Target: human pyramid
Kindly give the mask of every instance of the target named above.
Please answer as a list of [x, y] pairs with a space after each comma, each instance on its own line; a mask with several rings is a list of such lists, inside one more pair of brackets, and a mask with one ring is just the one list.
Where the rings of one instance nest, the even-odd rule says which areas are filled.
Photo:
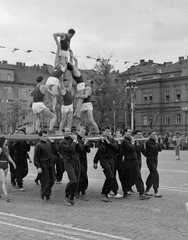
[[[38, 76], [36, 80], [38, 84], [32, 91], [33, 99], [32, 109], [35, 116], [36, 116], [35, 120], [36, 122], [35, 131], [39, 133], [41, 129], [40, 127], [43, 115], [51, 118], [50, 123], [49, 129], [49, 133], [54, 133], [53, 129], [57, 119], [56, 112], [57, 97], [58, 95], [63, 97], [63, 104], [61, 108], [62, 118], [59, 127], [59, 134], [61, 135], [66, 121], [67, 119], [67, 126], [70, 130], [72, 126], [72, 120], [74, 116], [75, 122], [76, 130], [78, 130], [80, 126], [81, 122], [81, 117], [86, 118], [89, 123], [93, 126], [95, 134], [99, 134], [99, 129], [93, 117], [93, 108], [90, 97], [91, 97], [91, 88], [94, 82], [90, 77], [84, 80], [83, 76], [81, 72], [78, 68], [78, 59], [74, 56], [73, 52], [70, 47], [71, 38], [75, 35], [75, 29], [69, 29], [67, 33], [54, 33], [53, 36], [57, 45], [57, 49], [54, 66], [49, 78], [47, 80], [45, 85], [43, 76]], [[72, 80], [66, 78], [66, 72], [68, 69], [71, 73], [73, 79], [77, 82], [78, 102], [75, 111], [73, 115], [73, 107], [72, 90], [71, 92], [72, 84]], [[46, 92], [52, 96], [52, 109], [50, 110], [44, 103], [44, 96]], [[57, 39], [60, 38], [60, 41]]]
[[[99, 129], [93, 118], [93, 108], [90, 99], [93, 80], [89, 78], [84, 81], [83, 77], [78, 67], [78, 61], [70, 48], [70, 42], [75, 33], [74, 29], [70, 29], [67, 33], [56, 33], [53, 35], [57, 45], [57, 52], [55, 60], [55, 66], [45, 85], [42, 75], [37, 77], [37, 86], [32, 90], [33, 100], [32, 110], [36, 116], [36, 130], [39, 134], [40, 140], [35, 146], [33, 160], [35, 167], [36, 165], [38, 175], [34, 182], [41, 184], [41, 198], [46, 201], [52, 203], [51, 196], [52, 189], [54, 182], [61, 183], [64, 171], [66, 171], [69, 181], [66, 186], [64, 201], [67, 206], [74, 206], [76, 197], [87, 201], [86, 191], [88, 187], [87, 165], [87, 155], [90, 151], [90, 144], [87, 138], [85, 138], [86, 131], [85, 127], [80, 124], [82, 115], [85, 115], [94, 128], [96, 134], [99, 134]], [[114, 198], [127, 198], [130, 194], [133, 185], [135, 184], [140, 200], [147, 200], [152, 196], [160, 198], [163, 196], [158, 192], [159, 186], [159, 176], [157, 168], [158, 162], [158, 153], [163, 149], [157, 137], [155, 131], [151, 131], [145, 144], [142, 142], [143, 138], [140, 131], [133, 133], [130, 128], [126, 128], [123, 133], [117, 130], [114, 138], [110, 127], [106, 126], [102, 130], [102, 134], [99, 138], [99, 145], [93, 160], [93, 168], [97, 170], [99, 161], [103, 170], [105, 178], [100, 197], [103, 202], [110, 202], [111, 190]], [[26, 191], [23, 187], [23, 179], [28, 173], [27, 159], [30, 146], [27, 141], [17, 135], [16, 140], [9, 141], [8, 146], [6, 137], [0, 137], [0, 179], [3, 192], [8, 203], [11, 200], [7, 192], [7, 182], [6, 178], [8, 170], [8, 161], [10, 162], [11, 180], [12, 185], [17, 187], [21, 191]], [[61, 108], [62, 114], [62, 118], [59, 128], [60, 136], [64, 127], [64, 135], [60, 141], [56, 143], [51, 141], [48, 137], [48, 133], [53, 133], [53, 128], [56, 122], [56, 116], [55, 112], [58, 94], [63, 96], [64, 103]], [[74, 115], [76, 122], [76, 133], [72, 134], [71, 129], [73, 113], [73, 105], [71, 92], [72, 82], [65, 77], [66, 70], [70, 71], [74, 80], [76, 81], [79, 100]], [[147, 165], [150, 172], [145, 184], [145, 189], [141, 174], [141, 157], [142, 153], [146, 158]], [[51, 118], [49, 130], [40, 129], [40, 125], [43, 115]], [[44, 97], [45, 93], [49, 93], [52, 97], [52, 112], [44, 103]], [[116, 178], [117, 171], [122, 188], [123, 195], [118, 193], [118, 184]], [[66, 128], [64, 126], [66, 117], [68, 121]], [[153, 186], [154, 194], [149, 192]], [[68, 51], [70, 55], [70, 60], [68, 63]], [[20, 129], [18, 134], [24, 134]], [[131, 136], [135, 134], [135, 139]], [[60, 36], [60, 41], [57, 40]]]

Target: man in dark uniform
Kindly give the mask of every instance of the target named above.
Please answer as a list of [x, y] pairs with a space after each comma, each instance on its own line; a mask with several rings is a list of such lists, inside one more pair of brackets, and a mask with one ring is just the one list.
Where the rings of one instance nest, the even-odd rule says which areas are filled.
[[94, 169], [97, 169], [98, 165], [97, 165], [99, 160], [100, 160], [100, 164], [103, 170], [104, 174], [106, 178], [102, 188], [101, 196], [101, 200], [105, 202], [110, 202], [109, 196], [108, 196], [110, 192], [112, 189], [112, 187], [115, 175], [115, 153], [118, 149], [118, 146], [115, 140], [110, 136], [111, 134], [111, 129], [108, 127], [104, 127], [103, 129], [102, 138], [97, 152], [94, 158], [93, 165]]
[[87, 201], [88, 201], [88, 199], [86, 195], [86, 191], [88, 187], [88, 178], [87, 171], [88, 167], [87, 158], [87, 153], [91, 152], [90, 151], [90, 146], [87, 139], [83, 139], [83, 137], [85, 137], [86, 130], [85, 127], [80, 127], [80, 128], [77, 133], [78, 137], [78, 141], [82, 147], [82, 151], [79, 152], [80, 168], [80, 175], [78, 189], [78, 195], [79, 197], [81, 193], [81, 199]]
[[65, 128], [64, 135], [64, 139], [61, 141], [60, 146], [60, 152], [63, 157], [65, 170], [67, 173], [69, 181], [67, 185], [66, 184], [64, 203], [69, 206], [75, 205], [74, 199], [76, 195], [78, 187], [80, 173], [80, 169], [79, 152], [82, 151], [82, 147], [80, 143], [78, 142], [76, 134], [72, 135], [71, 136], [71, 132], [69, 128]]
[[39, 131], [40, 141], [35, 147], [34, 152], [34, 158], [33, 162], [37, 169], [37, 172], [41, 175], [40, 179], [41, 183], [41, 199], [42, 197], [43, 201], [46, 196], [46, 201], [50, 203], [54, 203], [53, 202], [50, 197], [51, 195], [52, 186], [54, 185], [54, 180], [55, 176], [54, 171], [54, 159], [53, 155], [52, 144], [48, 139], [48, 132], [45, 130]]
[[140, 196], [140, 200], [145, 200], [149, 198], [149, 196], [146, 196], [144, 193], [144, 184], [142, 180], [140, 171], [138, 163], [137, 156], [135, 148], [134, 141], [132, 137], [132, 133], [131, 129], [127, 128], [124, 131], [124, 138], [122, 142], [122, 154], [124, 159], [123, 164], [124, 175], [123, 188], [124, 196], [126, 197], [128, 193], [129, 190], [131, 189], [133, 181], [136, 185], [137, 191], [139, 192]]
[[[16, 165], [15, 174], [16, 182], [19, 190], [21, 191], [25, 191], [25, 189], [23, 187], [23, 178], [27, 176], [28, 172], [28, 163], [27, 159], [28, 157], [28, 153], [30, 150], [30, 143], [24, 140], [14, 140], [12, 144], [13, 158]], [[25, 130], [23, 129], [19, 129], [18, 131], [18, 135], [20, 135], [25, 134]]]
[[159, 183], [159, 176], [157, 168], [158, 162], [158, 152], [162, 151], [162, 146], [158, 141], [157, 135], [156, 135], [155, 131], [151, 131], [149, 134], [149, 139], [146, 143], [146, 156], [147, 156], [146, 160], [148, 168], [150, 172], [150, 173], [147, 179], [146, 180], [146, 194], [150, 196], [153, 195], [149, 193], [150, 187], [151, 189], [152, 185], [154, 190], [154, 196], [159, 198], [163, 196], [162, 195], [158, 193]]

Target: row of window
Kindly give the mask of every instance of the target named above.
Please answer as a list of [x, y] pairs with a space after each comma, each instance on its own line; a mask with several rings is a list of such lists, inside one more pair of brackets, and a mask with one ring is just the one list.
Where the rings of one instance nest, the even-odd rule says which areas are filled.
[[[154, 123], [154, 121], [153, 116], [148, 116], [150, 117], [146, 116], [143, 116], [143, 126], [148, 126], [148, 125], [152, 126]], [[179, 113], [178, 112], [175, 116], [175, 124], [179, 125], [180, 123], [181, 125], [181, 114]], [[165, 115], [164, 122], [165, 125], [170, 125], [170, 115]]]
[[[153, 102], [153, 97], [152, 92], [147, 92], [149, 93], [143, 93], [143, 103]], [[180, 90], [176, 90], [175, 93], [175, 101], [181, 101], [181, 97]], [[169, 102], [170, 100], [170, 95], [169, 91], [165, 91], [165, 102]], [[187, 92], [187, 99], [185, 100], [188, 100], [188, 89]]]

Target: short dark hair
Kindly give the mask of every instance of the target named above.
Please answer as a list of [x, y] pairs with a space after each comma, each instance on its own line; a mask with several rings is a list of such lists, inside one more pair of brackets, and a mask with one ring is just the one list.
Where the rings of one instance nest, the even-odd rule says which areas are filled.
[[0, 136], [0, 147], [2, 147], [6, 139], [3, 135], [1, 138]]
[[125, 128], [124, 127], [123, 134], [129, 130], [131, 130], [131, 128], [127, 127], [129, 128]]
[[74, 29], [70, 29], [69, 28], [68, 33], [73, 34], [75, 34], [75, 30]]
[[49, 132], [46, 130], [41, 130], [38, 135], [41, 137], [44, 135], [42, 134], [47, 134]]
[[109, 130], [111, 130], [111, 127], [109, 126], [103, 126], [102, 129], [102, 131]]
[[23, 132], [25, 135], [26, 133], [25, 129], [21, 128], [23, 129], [18, 129], [18, 132]]
[[152, 130], [148, 132], [148, 135], [150, 135], [154, 132], [156, 131], [154, 130]]
[[43, 76], [37, 76], [36, 80], [37, 82], [38, 83], [42, 81], [43, 80]]
[[134, 134], [141, 133], [141, 130], [135, 130]]

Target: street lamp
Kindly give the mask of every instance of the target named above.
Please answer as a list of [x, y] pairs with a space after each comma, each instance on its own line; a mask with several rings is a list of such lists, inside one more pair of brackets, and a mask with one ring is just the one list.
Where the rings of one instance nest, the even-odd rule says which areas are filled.
[[131, 104], [131, 130], [134, 131], [134, 104], [135, 94], [135, 90], [137, 87], [137, 80], [135, 79], [129, 79], [125, 82], [127, 83], [126, 87], [128, 91], [129, 89], [130, 94]]
[[115, 106], [116, 103], [117, 102], [113, 101], [114, 109], [114, 133], [115, 135], [116, 123], [116, 119]]

